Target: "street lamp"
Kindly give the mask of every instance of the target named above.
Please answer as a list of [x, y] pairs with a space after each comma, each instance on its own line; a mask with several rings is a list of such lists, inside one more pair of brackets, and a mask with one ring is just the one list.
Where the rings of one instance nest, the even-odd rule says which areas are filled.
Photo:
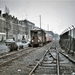
[[40, 30], [41, 28], [41, 15], [39, 15], [40, 21]]

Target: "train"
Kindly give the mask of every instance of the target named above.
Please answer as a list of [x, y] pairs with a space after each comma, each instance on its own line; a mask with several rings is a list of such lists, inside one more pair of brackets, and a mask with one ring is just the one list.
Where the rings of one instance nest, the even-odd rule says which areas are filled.
[[49, 33], [42, 29], [38, 28], [38, 29], [35, 28], [31, 30], [30, 33], [31, 38], [30, 41], [29, 47], [36, 47], [45, 45], [47, 43], [52, 41], [52, 35], [49, 34]]
[[60, 35], [60, 39], [59, 43], [61, 47], [62, 48], [68, 53], [74, 53], [75, 51], [75, 35], [74, 31], [75, 33], [75, 28], [70, 30], [69, 30], [65, 32]]

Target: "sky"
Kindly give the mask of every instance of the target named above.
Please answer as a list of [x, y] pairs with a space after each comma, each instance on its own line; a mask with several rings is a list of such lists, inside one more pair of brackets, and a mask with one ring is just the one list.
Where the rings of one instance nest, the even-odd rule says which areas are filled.
[[11, 16], [12, 15], [13, 17], [13, 15], [19, 19], [20, 20], [28, 19], [30, 21], [36, 24], [35, 25], [35, 26], [40, 27], [40, 19], [39, 15], [41, 15], [41, 28], [47, 30], [53, 31], [55, 33], [61, 34], [66, 28], [71, 27], [71, 29], [73, 24], [75, 27], [75, 0], [0, 0], [0, 8], [2, 11], [3, 13], [5, 9], [5, 5], [9, 8]]

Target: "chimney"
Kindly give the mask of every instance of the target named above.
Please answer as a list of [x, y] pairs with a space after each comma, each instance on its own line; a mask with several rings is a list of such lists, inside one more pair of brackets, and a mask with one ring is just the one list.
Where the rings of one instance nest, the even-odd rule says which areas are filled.
[[5, 12], [3, 15], [4, 18], [7, 18], [8, 16], [7, 12], [6, 14]]

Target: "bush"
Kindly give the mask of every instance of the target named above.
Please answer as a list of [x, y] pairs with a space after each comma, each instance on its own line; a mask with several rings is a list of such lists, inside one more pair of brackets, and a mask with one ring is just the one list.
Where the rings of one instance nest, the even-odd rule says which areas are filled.
[[11, 42], [13, 43], [10, 43], [9, 47], [10, 51], [18, 50], [18, 47], [16, 43], [15, 42]]

